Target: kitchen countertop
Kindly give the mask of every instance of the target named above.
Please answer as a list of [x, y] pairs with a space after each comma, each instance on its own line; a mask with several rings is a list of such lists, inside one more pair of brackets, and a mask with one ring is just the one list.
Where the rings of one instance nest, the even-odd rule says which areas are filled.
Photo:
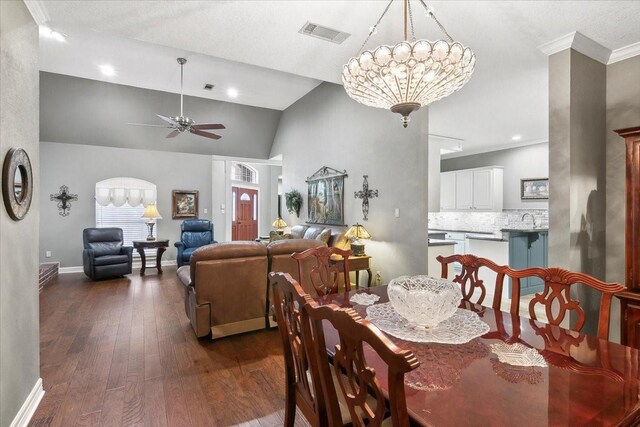
[[548, 232], [548, 228], [528, 228], [524, 229], [512, 228], [504, 228], [500, 230], [503, 232], [514, 232], [529, 233]]
[[452, 228], [445, 229], [429, 228], [429, 231], [442, 232], [450, 232], [469, 233], [482, 234], [493, 235], [493, 233], [489, 231], [466, 230], [464, 229], [450, 229]]
[[428, 246], [438, 246], [455, 245], [455, 241], [448, 240], [434, 239], [428, 239]]
[[504, 239], [502, 235], [475, 233], [470, 233], [466, 235], [467, 240], [468, 239], [477, 240], [498, 241], [507, 241], [507, 239]]

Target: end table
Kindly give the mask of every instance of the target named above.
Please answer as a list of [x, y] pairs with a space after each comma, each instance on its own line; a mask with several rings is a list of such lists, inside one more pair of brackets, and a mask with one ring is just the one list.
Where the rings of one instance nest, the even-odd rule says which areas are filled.
[[[372, 276], [370, 263], [371, 261], [371, 256], [366, 255], [360, 256], [353, 256], [353, 255], [348, 258], [349, 262], [349, 268], [350, 272], [355, 272], [356, 288], [359, 288], [359, 271], [365, 271], [368, 273], [367, 288], [371, 287], [372, 281]], [[330, 263], [335, 264], [342, 263], [342, 260], [331, 260]]]
[[[166, 250], [169, 244], [169, 239], [165, 240], [143, 240], [133, 241], [133, 246], [138, 252], [141, 258], [141, 266], [140, 275], [143, 276], [146, 268], [156, 268], [159, 274], [163, 273], [161, 265], [161, 261], [162, 255]], [[157, 248], [156, 261], [156, 266], [146, 266], [146, 256], [144, 250], [150, 248]]]

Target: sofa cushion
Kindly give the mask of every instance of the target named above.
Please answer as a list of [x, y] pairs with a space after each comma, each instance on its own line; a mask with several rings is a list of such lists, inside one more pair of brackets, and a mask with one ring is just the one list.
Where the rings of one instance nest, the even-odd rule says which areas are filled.
[[107, 242], [99, 242], [87, 243], [88, 248], [93, 250], [96, 257], [108, 255], [116, 255], [120, 254], [122, 246], [122, 241], [109, 241]]
[[308, 239], [316, 239], [325, 228], [324, 227], [316, 226], [309, 226], [305, 232], [303, 238]]
[[191, 248], [187, 248], [182, 251], [182, 258], [184, 261], [188, 261], [191, 255], [198, 247], [189, 247]]
[[327, 246], [321, 241], [313, 239], [288, 239], [273, 242], [267, 245], [267, 248], [269, 257], [274, 256], [272, 255], [291, 254], [297, 252], [302, 252], [307, 249]]
[[282, 240], [292, 239], [294, 237], [290, 234], [280, 234], [275, 231], [270, 231], [269, 238], [269, 242], [272, 242]]
[[299, 239], [304, 238], [304, 235], [309, 226], [305, 225], [297, 225], [293, 227], [292, 227], [290, 232], [293, 237]]
[[266, 259], [267, 249], [265, 245], [261, 243], [252, 241], [235, 241], [231, 242], [216, 243], [200, 247], [194, 250], [190, 257], [191, 273], [192, 282], [195, 282], [195, 275], [196, 269], [195, 265], [200, 261], [204, 261], [224, 259], [257, 257], [264, 256]]
[[99, 266], [117, 264], [124, 264], [129, 262], [129, 258], [128, 255], [105, 255], [103, 256], [95, 257], [94, 261], [94, 265]]
[[195, 248], [209, 244], [212, 242], [212, 235], [211, 231], [202, 231], [194, 232], [191, 231], [182, 233], [182, 240], [186, 248]]
[[319, 240], [327, 244], [331, 236], [331, 229], [327, 228], [326, 227], [316, 238], [316, 240]]

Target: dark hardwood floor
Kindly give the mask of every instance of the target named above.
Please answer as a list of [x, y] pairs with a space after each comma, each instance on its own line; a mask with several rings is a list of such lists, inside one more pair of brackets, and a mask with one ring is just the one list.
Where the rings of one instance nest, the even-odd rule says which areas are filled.
[[[284, 364], [278, 330], [262, 331], [214, 340], [196, 338], [184, 312], [182, 285], [178, 281], [174, 268], [166, 268], [163, 275], [149, 274], [141, 279], [137, 272], [123, 279], [91, 282], [82, 274], [63, 274], [40, 294], [41, 375], [46, 393], [31, 421], [30, 426], [199, 426], [281, 426], [284, 419]], [[308, 425], [299, 413], [296, 418], [296, 425]]]

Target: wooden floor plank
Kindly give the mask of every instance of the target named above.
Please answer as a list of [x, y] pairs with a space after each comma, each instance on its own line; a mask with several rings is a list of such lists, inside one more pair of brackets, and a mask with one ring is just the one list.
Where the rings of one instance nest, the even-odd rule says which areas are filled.
[[[262, 427], [282, 426], [284, 419], [284, 364], [277, 330], [261, 331], [214, 340], [196, 337], [184, 312], [184, 290], [175, 273], [175, 268], [167, 267], [163, 275], [149, 274], [143, 277], [133, 274], [121, 279], [91, 282], [83, 274], [63, 274], [40, 293], [41, 349], [41, 373], [46, 393], [31, 422], [30, 426], [145, 426], [150, 425], [187, 427], [240, 425]], [[306, 420], [298, 413], [295, 426], [308, 426]]]

